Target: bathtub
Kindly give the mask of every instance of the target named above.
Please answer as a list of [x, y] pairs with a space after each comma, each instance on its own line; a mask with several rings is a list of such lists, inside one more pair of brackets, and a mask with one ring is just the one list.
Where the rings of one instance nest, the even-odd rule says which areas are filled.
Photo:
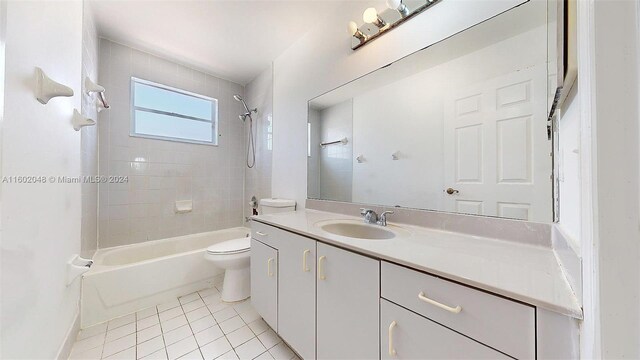
[[83, 328], [169, 301], [183, 295], [211, 286], [212, 278], [224, 272], [203, 258], [207, 247], [223, 241], [250, 236], [250, 229], [243, 227], [188, 235], [98, 250], [93, 257], [94, 263], [89, 271], [82, 276], [81, 324]]

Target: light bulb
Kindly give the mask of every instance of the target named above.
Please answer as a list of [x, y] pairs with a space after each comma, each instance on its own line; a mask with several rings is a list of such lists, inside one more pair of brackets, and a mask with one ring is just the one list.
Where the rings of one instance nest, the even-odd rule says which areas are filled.
[[355, 35], [358, 31], [358, 26], [356, 22], [352, 21], [350, 21], [348, 25], [348, 31], [350, 35]]
[[400, 6], [402, 3], [402, 1], [400, 0], [387, 0], [386, 3], [388, 8], [393, 10], [397, 10]]
[[365, 10], [363, 14], [363, 21], [367, 23], [375, 23], [378, 19], [378, 15], [376, 9], [372, 7], [370, 7]]

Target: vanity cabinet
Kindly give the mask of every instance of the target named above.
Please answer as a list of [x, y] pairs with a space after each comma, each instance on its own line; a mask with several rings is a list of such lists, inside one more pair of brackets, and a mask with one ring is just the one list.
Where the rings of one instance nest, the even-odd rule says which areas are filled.
[[250, 269], [251, 277], [251, 302], [256, 311], [260, 314], [270, 327], [277, 331], [278, 327], [278, 316], [277, 312], [278, 296], [278, 251], [275, 249], [253, 238], [251, 240], [251, 265]]
[[382, 341], [381, 354], [381, 359], [508, 359], [511, 358], [463, 335], [401, 307], [385, 299], [381, 299], [381, 317], [380, 337]]
[[317, 247], [318, 256], [317, 297], [317, 359], [379, 359], [379, 293], [380, 287], [379, 262], [380, 261], [318, 242]]
[[278, 332], [298, 353], [304, 359], [315, 359], [316, 344], [315, 340], [316, 335], [316, 241], [290, 233], [278, 234], [279, 251], [279, 272]]

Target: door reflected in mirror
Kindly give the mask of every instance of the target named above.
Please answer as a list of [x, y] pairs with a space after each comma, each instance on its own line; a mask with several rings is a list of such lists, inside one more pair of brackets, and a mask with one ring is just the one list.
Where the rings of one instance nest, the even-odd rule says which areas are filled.
[[546, 222], [552, 222], [552, 144], [547, 133], [547, 120], [550, 84], [555, 84], [555, 74], [548, 70], [548, 35], [546, 2], [532, 1], [487, 21], [309, 101], [308, 138], [308, 198], [435, 210]]

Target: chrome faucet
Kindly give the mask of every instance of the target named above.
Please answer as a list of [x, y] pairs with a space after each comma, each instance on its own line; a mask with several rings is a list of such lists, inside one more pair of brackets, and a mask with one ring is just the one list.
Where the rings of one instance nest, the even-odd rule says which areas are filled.
[[378, 215], [375, 211], [371, 209], [361, 208], [361, 214], [364, 218], [364, 222], [368, 224], [376, 224], [380, 226], [387, 226], [387, 222], [386, 215], [395, 213], [392, 211], [384, 211], [382, 214]]

